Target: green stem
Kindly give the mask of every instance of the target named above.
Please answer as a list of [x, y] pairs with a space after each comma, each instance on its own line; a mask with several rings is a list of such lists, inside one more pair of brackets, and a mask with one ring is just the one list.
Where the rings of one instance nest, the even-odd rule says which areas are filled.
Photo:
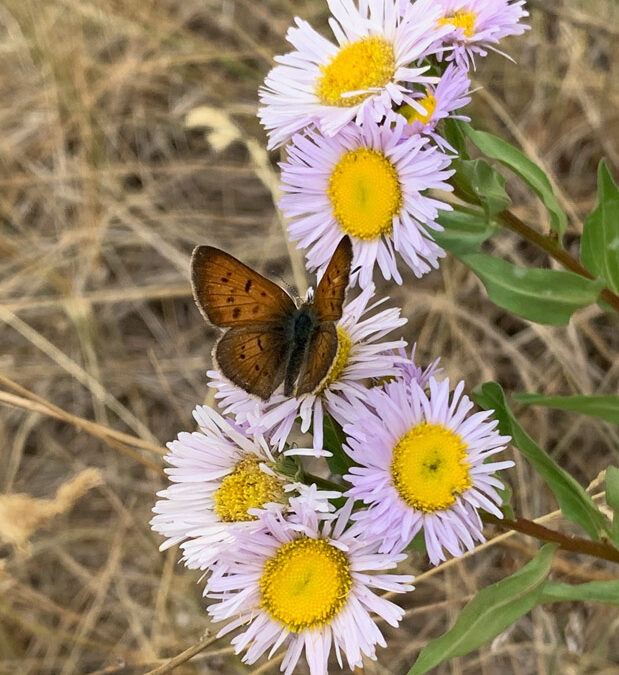
[[619, 551], [608, 543], [590, 541], [586, 539], [564, 534], [547, 528], [532, 521], [519, 517], [514, 520], [500, 519], [488, 514], [484, 514], [481, 519], [486, 523], [494, 524], [503, 529], [516, 531], [541, 540], [559, 544], [561, 549], [588, 555], [613, 562], [619, 563]]
[[[550, 237], [542, 234], [532, 228], [522, 221], [509, 210], [504, 210], [497, 215], [496, 219], [500, 224], [518, 234], [545, 251], [551, 257], [559, 262], [566, 268], [580, 275], [589, 279], [596, 278], [574, 258], [560, 246], [558, 242]], [[617, 311], [619, 311], [619, 296], [614, 293], [608, 288], [604, 288], [600, 293], [600, 297], [610, 305]]]

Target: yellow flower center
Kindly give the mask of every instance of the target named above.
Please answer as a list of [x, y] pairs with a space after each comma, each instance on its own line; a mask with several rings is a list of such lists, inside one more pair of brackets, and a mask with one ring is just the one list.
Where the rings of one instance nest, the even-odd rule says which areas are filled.
[[338, 338], [338, 345], [336, 355], [330, 368], [325, 378], [319, 388], [319, 392], [322, 391], [338, 379], [348, 362], [349, 354], [353, 344], [348, 334], [339, 324], [336, 329]]
[[[382, 37], [371, 36], [345, 46], [325, 65], [321, 66], [321, 75], [314, 91], [321, 102], [326, 105], [345, 107], [357, 105], [370, 95], [369, 89], [383, 88], [393, 77], [395, 72], [395, 58], [393, 45]], [[344, 96], [347, 92], [366, 92], [351, 96]]]
[[248, 456], [237, 463], [232, 473], [225, 477], [214, 495], [215, 512], [220, 520], [224, 522], [234, 522], [256, 520], [255, 516], [248, 514], [248, 509], [262, 507], [265, 503], [281, 501], [283, 494], [282, 484], [279, 479], [268, 474], [261, 470], [258, 458]]
[[436, 107], [436, 98], [427, 90], [427, 95], [422, 99], [417, 102], [427, 111], [426, 114], [422, 114], [408, 104], [402, 105], [397, 111], [404, 116], [410, 124], [417, 121], [424, 125], [428, 123], [434, 112]]
[[469, 38], [473, 37], [476, 17], [475, 12], [457, 11], [438, 20], [440, 25], [452, 24], [457, 28], [461, 28], [465, 37]]
[[274, 557], [267, 561], [260, 581], [261, 599], [261, 607], [276, 621], [280, 622], [291, 631], [298, 632], [328, 623], [344, 607], [352, 586], [352, 579], [349, 561], [345, 553], [322, 539], [300, 538], [287, 543], [280, 547]]
[[332, 206], [334, 215], [345, 233], [363, 240], [374, 240], [384, 234], [391, 234], [393, 217], [398, 214], [402, 205], [402, 193], [397, 172], [394, 166], [382, 153], [372, 149], [361, 148], [344, 153], [334, 168], [329, 181], [328, 193]]
[[422, 423], [412, 429], [401, 438], [394, 448], [391, 467], [392, 481], [403, 501], [416, 509], [429, 513], [447, 508], [455, 502], [455, 496], [471, 487], [472, 481], [469, 473], [470, 465], [466, 463], [466, 445], [458, 434], [440, 424]]

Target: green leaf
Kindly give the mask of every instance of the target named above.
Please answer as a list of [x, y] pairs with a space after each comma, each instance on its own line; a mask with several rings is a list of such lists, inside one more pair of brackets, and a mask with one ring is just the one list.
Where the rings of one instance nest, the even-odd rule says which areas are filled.
[[443, 127], [443, 136], [447, 141], [457, 151], [458, 155], [461, 159], [469, 159], [468, 151], [466, 147], [466, 138], [463, 129], [463, 124], [460, 120], [456, 120], [452, 118], [448, 118], [444, 120]]
[[609, 531], [605, 519], [591, 498], [570, 474], [561, 468], [543, 449], [538, 446], [517, 421], [508, 405], [502, 388], [496, 382], [487, 382], [473, 392], [473, 397], [479, 406], [487, 410], [494, 410], [494, 417], [499, 420], [500, 433], [512, 436], [512, 442], [520, 451], [550, 488], [557, 499], [560, 508], [565, 518], [575, 523], [588, 533], [591, 538], [598, 540]]
[[567, 324], [573, 312], [594, 302], [603, 286], [603, 282], [599, 280], [590, 280], [569, 271], [520, 267], [498, 258], [483, 253], [471, 253], [457, 256], [474, 271], [484, 284], [491, 300], [500, 306], [526, 319], [544, 324], [559, 325]]
[[329, 467], [332, 473], [338, 475], [344, 475], [354, 463], [350, 457], [343, 451], [342, 446], [346, 438], [341, 426], [325, 411], [323, 422], [323, 447], [333, 453], [333, 456], [326, 458]]
[[562, 238], [566, 228], [566, 218], [555, 196], [550, 182], [543, 170], [516, 148], [502, 139], [490, 133], [474, 130], [469, 124], [462, 124], [462, 130], [482, 153], [506, 166], [528, 184], [540, 198], [550, 214], [552, 227]]
[[585, 220], [581, 245], [581, 259], [584, 266], [597, 277], [603, 278], [610, 289], [615, 293], [619, 293], [619, 190], [612, 177], [603, 159], [598, 166], [598, 198], [596, 206]]
[[452, 628], [440, 637], [426, 645], [407, 675], [422, 675], [446, 660], [467, 654], [491, 640], [527, 613], [539, 603], [546, 578], [550, 570], [556, 545], [545, 545], [534, 559], [513, 575], [480, 591], [463, 609]]
[[597, 581], [574, 585], [556, 582], [547, 582], [543, 585], [541, 600], [542, 604], [557, 602], [579, 601], [590, 602], [597, 602], [619, 606], [619, 580], [612, 580], [608, 581]]
[[540, 405], [567, 411], [579, 412], [583, 414], [599, 417], [608, 421], [619, 424], [619, 395], [584, 395], [562, 396], [547, 396], [536, 393], [520, 393], [512, 395], [514, 400], [525, 405]]
[[467, 160], [458, 159], [453, 161], [452, 166], [457, 171], [452, 179], [456, 186], [463, 190], [467, 198], [474, 203], [480, 204], [484, 209], [488, 220], [511, 205], [511, 200], [505, 190], [505, 178], [495, 170], [483, 159]]
[[606, 471], [605, 481], [606, 485], [606, 501], [613, 513], [613, 520], [610, 533], [612, 544], [619, 549], [619, 468], [609, 466]]
[[502, 481], [503, 487], [497, 490], [498, 494], [500, 495], [502, 500], [501, 505], [501, 510], [505, 518], [509, 520], [515, 520], [515, 514], [511, 505], [511, 501], [513, 493], [511, 486], [503, 480]]
[[422, 528], [414, 537], [406, 548], [406, 550], [413, 550], [423, 555], [427, 554], [427, 549], [425, 541], [425, 535]]
[[432, 236], [440, 246], [454, 254], [463, 254], [477, 251], [482, 243], [500, 229], [495, 225], [489, 222], [483, 214], [475, 214], [454, 209], [453, 211], [440, 211], [438, 221], [445, 229], [441, 232], [432, 230]]

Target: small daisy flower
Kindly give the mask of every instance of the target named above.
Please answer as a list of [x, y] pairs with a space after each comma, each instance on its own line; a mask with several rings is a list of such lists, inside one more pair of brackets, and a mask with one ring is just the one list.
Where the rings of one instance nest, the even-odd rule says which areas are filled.
[[452, 25], [437, 25], [442, 12], [433, 0], [418, 0], [400, 13], [399, 0], [358, 0], [358, 7], [350, 0], [327, 0], [332, 16], [329, 22], [338, 44], [326, 40], [306, 22], [296, 17], [296, 26], [289, 29], [287, 38], [296, 50], [275, 59], [279, 64], [268, 75], [260, 92], [261, 108], [258, 115], [269, 134], [269, 150], [287, 141], [293, 134], [314, 122], [325, 135], [332, 136], [352, 120], [362, 123], [365, 111], [370, 111], [375, 120], [382, 118], [394, 103], [398, 105], [407, 99], [407, 84], [436, 82], [438, 78], [424, 75], [430, 66], [410, 67], [428, 55], [442, 49], [441, 40], [454, 30]]
[[425, 113], [420, 112], [407, 103], [399, 107], [396, 112], [406, 118], [408, 124], [404, 126], [404, 133], [409, 135], [416, 134], [429, 135], [442, 148], [458, 154], [435, 130], [440, 119], [451, 118], [469, 122], [469, 117], [452, 113], [469, 104], [471, 100], [469, 93], [470, 80], [466, 71], [452, 63], [446, 69], [437, 85], [428, 85], [425, 92], [425, 97], [421, 92], [417, 93], [417, 103], [424, 108]]
[[152, 528], [167, 538], [159, 549], [163, 550], [180, 543], [184, 553], [184, 561], [189, 568], [207, 569], [224, 549], [234, 543], [236, 533], [255, 526], [256, 516], [250, 513], [250, 509], [281, 506], [285, 503], [284, 492], [295, 488], [286, 484], [287, 480], [268, 467], [275, 462], [265, 438], [259, 435], [249, 435], [210, 408], [198, 406], [193, 414], [200, 428], [199, 432], [179, 434], [178, 439], [168, 444], [169, 452], [165, 459], [172, 467], [165, 470], [173, 484], [166, 489], [157, 493], [160, 498], [153, 510], [156, 515], [151, 521]]
[[436, 221], [439, 209], [450, 210], [450, 206], [424, 193], [431, 188], [446, 190], [453, 189], [445, 182], [454, 172], [448, 169], [450, 159], [421, 136], [404, 136], [405, 118], [395, 115], [393, 124], [381, 125], [368, 119], [361, 128], [351, 123], [335, 137], [329, 139], [315, 131], [295, 135], [288, 149], [288, 160], [281, 164], [283, 197], [280, 202], [281, 209], [289, 220], [288, 229], [291, 239], [307, 250], [306, 255], [309, 269], [325, 269], [342, 235], [349, 235], [353, 244], [353, 274], [350, 281], [364, 287], [371, 282], [374, 268], [377, 264], [384, 277], [403, 283], [396, 262], [396, 251], [419, 278], [438, 264], [438, 260], [446, 254], [431, 237], [431, 230], [442, 230]]
[[446, 42], [454, 46], [453, 52], [448, 52], [448, 59], [453, 58], [460, 67], [468, 69], [469, 65], [474, 65], [474, 55], [486, 56], [489, 49], [505, 55], [493, 46], [506, 36], [522, 34], [530, 27], [519, 22], [529, 14], [524, 8], [525, 0], [437, 0], [436, 4], [442, 8], [442, 18], [438, 21], [438, 26], [452, 25], [457, 29], [445, 38]]
[[366, 406], [349, 407], [349, 423], [343, 426], [348, 441], [344, 449], [356, 463], [345, 477], [353, 486], [345, 495], [362, 501], [371, 508], [352, 515], [370, 536], [380, 534], [384, 539], [380, 551], [399, 551], [406, 547], [417, 533], [423, 528], [428, 555], [433, 564], [446, 559], [443, 548], [456, 557], [474, 548], [474, 541], [484, 541], [478, 509], [483, 509], [501, 518], [499, 489], [503, 486], [493, 473], [514, 465], [512, 461], [487, 462], [488, 458], [504, 449], [511, 438], [497, 434], [497, 421], [486, 421], [492, 411], [479, 412], [466, 417], [473, 405], [462, 393], [465, 384], [461, 381], [450, 396], [449, 379], [439, 383], [431, 377], [428, 396], [415, 382], [410, 387], [403, 379], [370, 390]]
[[379, 378], [377, 385], [382, 386], [397, 379], [401, 379], [410, 386], [415, 383], [424, 390], [428, 386], [430, 379], [443, 370], [437, 366], [441, 358], [438, 358], [424, 369], [415, 363], [415, 356], [417, 345], [416, 343], [412, 346], [410, 358], [407, 355], [406, 350], [402, 348], [398, 350], [398, 355], [402, 358], [395, 364], [399, 374], [395, 377]]
[[376, 594], [372, 588], [400, 593], [412, 590], [413, 576], [375, 573], [393, 568], [407, 556], [377, 553], [377, 542], [367, 538], [360, 530], [347, 527], [352, 506], [350, 502], [336, 514], [322, 515], [301, 505], [285, 519], [281, 513], [263, 512], [260, 517], [262, 530], [245, 533], [234, 550], [229, 550], [218, 563], [206, 596], [217, 601], [207, 609], [214, 621], [229, 621], [217, 636], [223, 635], [242, 626], [247, 628], [231, 640], [237, 654], [245, 651], [243, 662], [253, 664], [268, 650], [270, 657], [282, 644], [286, 650], [281, 669], [288, 675], [293, 672], [304, 650], [311, 675], [326, 675], [331, 645], [341, 668], [344, 655], [351, 670], [363, 665], [362, 657], [376, 658], [375, 647], [387, 645], [371, 614], [375, 613], [392, 626], [397, 626], [404, 613], [400, 607]]
[[288, 453], [297, 455], [304, 454], [322, 455], [324, 410], [338, 420], [340, 403], [364, 399], [368, 391], [366, 382], [372, 378], [398, 375], [397, 363], [406, 359], [392, 351], [405, 347], [404, 339], [382, 341], [385, 336], [405, 324], [407, 319], [400, 317], [400, 308], [388, 308], [370, 316], [364, 317], [383, 303], [387, 298], [371, 303], [375, 288], [371, 285], [363, 290], [360, 295], [344, 306], [343, 315], [337, 325], [338, 341], [338, 350], [330, 371], [318, 390], [300, 397], [288, 397], [276, 392], [267, 402], [261, 402], [229, 382], [217, 371], [210, 371], [206, 374], [213, 379], [210, 385], [218, 389], [216, 396], [226, 414], [233, 412], [238, 423], [247, 424], [252, 432], [268, 433], [272, 444], [282, 450], [297, 418], [301, 418], [301, 430], [304, 434], [313, 426], [313, 447], [306, 449], [296, 448]]

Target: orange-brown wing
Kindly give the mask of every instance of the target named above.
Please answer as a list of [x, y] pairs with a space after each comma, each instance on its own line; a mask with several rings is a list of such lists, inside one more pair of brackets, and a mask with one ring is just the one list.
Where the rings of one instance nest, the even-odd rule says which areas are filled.
[[289, 350], [289, 345], [281, 331], [271, 329], [266, 325], [258, 327], [234, 327], [225, 332], [216, 345], [214, 356], [217, 366], [227, 378], [250, 394], [255, 395], [266, 401], [284, 379]]
[[191, 262], [192, 289], [196, 303], [204, 316], [212, 323], [219, 327], [248, 326], [275, 322], [296, 309], [292, 299], [278, 286], [225, 252], [211, 246], [199, 246], [194, 249]]
[[326, 377], [336, 357], [338, 345], [337, 331], [334, 323], [329, 322], [321, 324], [314, 334], [309, 345], [306, 359], [299, 376], [296, 392], [296, 396], [308, 393], [314, 392]]
[[351, 265], [353, 257], [352, 245], [349, 237], [345, 236], [338, 245], [317, 288], [313, 302], [314, 306], [321, 321], [338, 321], [342, 315], [342, 308], [346, 291], [349, 281]]

